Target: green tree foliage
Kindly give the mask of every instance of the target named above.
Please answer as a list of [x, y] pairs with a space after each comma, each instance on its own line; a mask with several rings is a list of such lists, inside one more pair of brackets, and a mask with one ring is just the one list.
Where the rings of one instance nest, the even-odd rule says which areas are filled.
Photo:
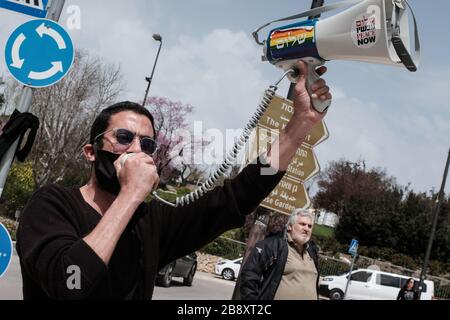
[[319, 191], [314, 200], [317, 208], [324, 208], [341, 216], [350, 200], [350, 198], [357, 195], [361, 198], [376, 198], [382, 196], [385, 190], [395, 185], [395, 179], [388, 177], [384, 171], [379, 169], [366, 170], [366, 166], [364, 161], [360, 161], [356, 163], [341, 160], [336, 162], [331, 162], [328, 168], [320, 176], [318, 180]]
[[[393, 256], [399, 261], [401, 256], [395, 254], [403, 254], [413, 257], [417, 261], [424, 256], [430, 235], [432, 218], [432, 210], [435, 203], [436, 195], [428, 195], [424, 193], [416, 193], [396, 183], [394, 178], [387, 175], [385, 171], [378, 169], [367, 169], [363, 161], [352, 163], [343, 160], [332, 163], [323, 173], [318, 181], [319, 191], [314, 199], [316, 207], [338, 213], [340, 220], [335, 232], [336, 239], [342, 243], [348, 243], [354, 238], [359, 240], [361, 244], [368, 247], [369, 254], [375, 258], [391, 260]], [[442, 207], [431, 258], [448, 264], [450, 256], [449, 216], [450, 208], [447, 198]], [[412, 266], [412, 262], [409, 260], [404, 265]]]
[[27, 162], [23, 164], [15, 164], [10, 170], [4, 192], [2, 198], [3, 209], [1, 214], [7, 217], [14, 218], [16, 210], [22, 210], [26, 203], [33, 193], [35, 189], [35, 185], [33, 177], [33, 169], [31, 163]]

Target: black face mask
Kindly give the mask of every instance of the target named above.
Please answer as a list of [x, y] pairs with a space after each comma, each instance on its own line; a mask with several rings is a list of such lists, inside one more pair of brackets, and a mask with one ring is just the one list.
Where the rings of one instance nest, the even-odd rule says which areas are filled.
[[96, 160], [94, 164], [95, 172], [98, 184], [102, 190], [109, 192], [115, 195], [119, 194], [121, 188], [120, 183], [118, 179], [116, 170], [114, 166], [114, 162], [117, 161], [120, 155], [112, 153], [102, 150], [95, 150]]

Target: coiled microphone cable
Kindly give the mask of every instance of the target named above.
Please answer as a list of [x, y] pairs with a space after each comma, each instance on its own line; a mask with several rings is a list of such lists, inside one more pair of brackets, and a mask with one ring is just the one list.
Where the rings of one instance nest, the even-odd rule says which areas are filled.
[[285, 72], [283, 76], [266, 90], [260, 103], [255, 113], [245, 128], [242, 134], [232, 149], [228, 154], [224, 162], [208, 180], [195, 191], [182, 197], [177, 198], [175, 203], [172, 203], [161, 198], [156, 191], [151, 192], [155, 199], [167, 205], [174, 207], [181, 207], [194, 202], [204, 196], [208, 192], [212, 190], [220, 179], [225, 176], [228, 171], [234, 164], [240, 152], [250, 138], [252, 131], [256, 128], [262, 117], [270, 105], [278, 89], [278, 87], [282, 80], [289, 75], [298, 76], [298, 70], [292, 69]]

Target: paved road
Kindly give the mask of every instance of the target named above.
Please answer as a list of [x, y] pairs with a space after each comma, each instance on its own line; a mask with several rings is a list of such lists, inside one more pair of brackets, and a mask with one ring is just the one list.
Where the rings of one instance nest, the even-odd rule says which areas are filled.
[[[217, 276], [201, 272], [197, 272], [192, 287], [184, 287], [182, 284], [182, 278], [174, 278], [171, 288], [155, 287], [153, 299], [158, 300], [230, 300], [234, 289], [235, 282], [226, 281]], [[18, 257], [14, 255], [10, 266], [6, 274], [0, 280], [0, 300], [22, 300], [22, 282]]]
[[18, 255], [13, 255], [11, 263], [6, 273], [0, 280], [0, 300], [22, 300], [22, 282], [19, 261]]
[[[201, 272], [197, 272], [192, 287], [186, 287], [182, 285], [182, 278], [174, 278], [170, 288], [165, 288], [156, 286], [153, 297], [154, 300], [230, 300], [234, 289], [235, 281], [227, 281], [216, 275]], [[0, 280], [0, 300], [22, 300], [22, 281], [18, 256], [14, 255], [10, 266], [6, 274]], [[321, 300], [327, 300], [329, 299], [321, 297]]]
[[235, 281], [228, 281], [224, 280], [218, 276], [200, 272], [197, 272], [194, 279], [193, 286], [191, 287], [184, 287], [182, 284], [182, 278], [174, 278], [171, 288], [155, 287], [155, 292], [153, 298], [155, 300], [230, 300], [232, 296], [235, 284]]

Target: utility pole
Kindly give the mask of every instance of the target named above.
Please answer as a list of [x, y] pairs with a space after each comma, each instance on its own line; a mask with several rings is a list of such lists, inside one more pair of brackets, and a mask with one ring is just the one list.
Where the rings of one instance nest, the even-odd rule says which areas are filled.
[[[270, 211], [264, 208], [260, 207], [255, 211], [255, 223], [251, 229], [247, 243], [246, 249], [242, 263], [242, 267], [250, 253], [250, 250], [254, 247], [256, 243], [264, 239], [265, 234], [270, 218]], [[234, 300], [240, 300], [240, 273], [237, 279], [232, 298]], [[311, 10], [323, 6], [325, 1], [323, 0], [312, 0]], [[291, 84], [287, 98], [290, 100], [293, 100], [295, 89], [295, 84]], [[307, 19], [312, 19], [319, 18], [320, 14], [316, 16], [310, 17]]]
[[[0, 160], [0, 198], [2, 195], [8, 174], [10, 169], [14, 161], [15, 154], [17, 150], [19, 142], [19, 138], [11, 147], [8, 151]], [[58, 22], [62, 13], [65, 4], [65, 0], [49, 0], [47, 8], [47, 14], [46, 18], [53, 21]], [[17, 108], [19, 112], [24, 113], [29, 112], [32, 103], [34, 90], [33, 88], [27, 86], [23, 86], [22, 92], [18, 108]]]
[[445, 189], [448, 172], [450, 164], [450, 149], [449, 152], [445, 169], [442, 183], [441, 188], [436, 200], [435, 205], [433, 209], [433, 215], [432, 213], [433, 219], [432, 228], [427, 249], [421, 272], [419, 285], [418, 288], [419, 292], [418, 294], [420, 299], [424, 282], [426, 275], [431, 253], [432, 248], [435, 236], [439, 215], [442, 203], [445, 193]]

